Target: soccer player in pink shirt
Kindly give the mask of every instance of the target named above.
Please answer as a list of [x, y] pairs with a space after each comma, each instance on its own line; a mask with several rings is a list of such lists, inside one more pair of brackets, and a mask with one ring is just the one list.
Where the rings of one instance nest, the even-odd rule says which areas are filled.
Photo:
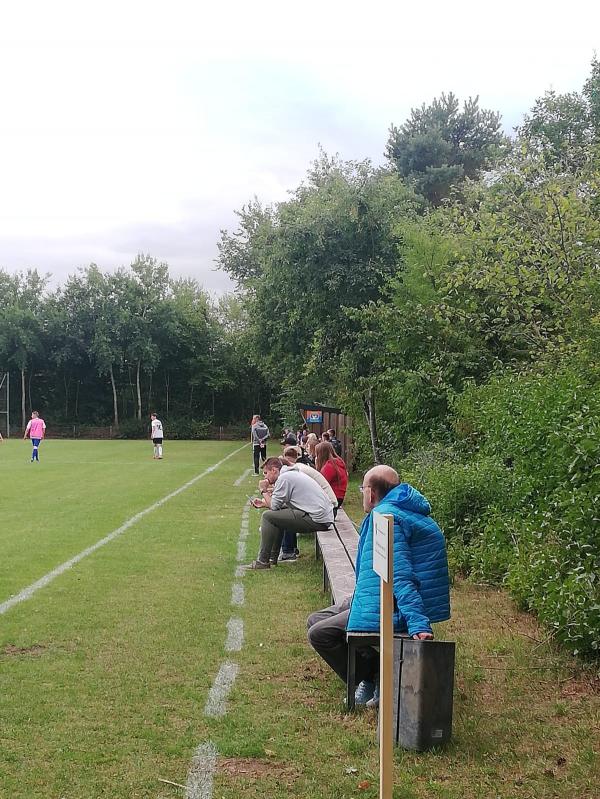
[[44, 420], [39, 417], [39, 411], [33, 411], [24, 433], [23, 439], [30, 438], [33, 446], [31, 462], [35, 461], [39, 462], [39, 447], [42, 439], [44, 438], [46, 427]]

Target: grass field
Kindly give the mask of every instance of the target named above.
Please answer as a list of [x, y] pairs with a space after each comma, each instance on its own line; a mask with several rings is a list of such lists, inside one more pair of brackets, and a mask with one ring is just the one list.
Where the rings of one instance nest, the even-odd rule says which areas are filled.
[[[304, 626], [307, 613], [325, 604], [311, 541], [303, 541], [300, 562], [244, 576], [245, 605], [232, 611], [231, 600], [243, 508], [255, 478], [233, 485], [250, 466], [250, 447], [222, 461], [241, 446], [239, 442], [166, 442], [164, 461], [153, 461], [149, 442], [43, 442], [40, 464], [29, 464], [29, 444], [14, 440], [0, 445], [0, 604], [212, 466], [220, 465], [0, 617], [0, 799], [97, 799], [117, 799], [181, 797], [194, 753], [199, 744], [211, 740], [219, 753], [213, 796], [218, 797], [316, 797], [322, 799], [378, 796], [378, 762], [374, 713], [342, 714], [343, 687], [314, 656], [305, 642]], [[429, 797], [598, 799], [598, 753], [600, 705], [594, 673], [552, 649], [531, 618], [517, 612], [503, 593], [460, 584], [453, 591], [454, 620], [437, 628], [438, 635], [458, 640], [454, 740], [445, 751], [419, 754], [396, 751], [396, 796], [418, 799]], [[204, 711], [209, 690], [224, 659], [235, 659], [240, 668], [224, 718], [208, 718]], [[244, 642], [240, 653], [225, 653], [228, 621], [234, 614], [244, 619]], [[251, 510], [248, 561], [255, 555], [259, 514]], [[349, 512], [359, 515], [357, 497]]]

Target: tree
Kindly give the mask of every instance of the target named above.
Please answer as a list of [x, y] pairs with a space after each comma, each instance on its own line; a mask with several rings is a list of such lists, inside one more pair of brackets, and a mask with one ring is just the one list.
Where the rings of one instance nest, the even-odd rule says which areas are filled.
[[26, 425], [26, 372], [34, 357], [42, 353], [42, 329], [41, 318], [43, 314], [44, 293], [48, 278], [40, 276], [36, 270], [30, 270], [26, 273], [19, 273], [12, 276], [2, 273], [2, 289], [0, 309], [0, 358], [8, 367], [13, 366], [19, 370], [21, 377], [21, 403], [22, 427]]
[[307, 179], [292, 195], [290, 200], [272, 209], [262, 209], [260, 222], [256, 218], [257, 208], [240, 212], [241, 223], [236, 233], [222, 233], [219, 264], [236, 280], [246, 303], [250, 329], [249, 340], [253, 359], [289, 409], [297, 400], [326, 401], [332, 393], [339, 354], [347, 345], [352, 320], [344, 311], [378, 299], [390, 278], [399, 268], [399, 237], [395, 227], [395, 219], [402, 214], [415, 216], [418, 203], [412, 192], [393, 174], [373, 168], [369, 162], [345, 162], [322, 154], [308, 174]]
[[125, 335], [126, 341], [126, 354], [134, 363], [136, 379], [136, 416], [139, 422], [142, 418], [141, 370], [144, 363], [148, 373], [152, 374], [160, 356], [157, 342], [161, 325], [167, 321], [164, 317], [168, 309], [165, 301], [169, 290], [169, 276], [167, 263], [160, 263], [152, 256], [139, 254], [131, 265], [131, 275], [124, 279], [123, 288], [128, 310]]
[[500, 115], [493, 111], [480, 109], [478, 96], [465, 101], [461, 112], [458, 100], [452, 92], [437, 98], [428, 106], [412, 109], [410, 118], [400, 127], [391, 126], [385, 154], [400, 175], [432, 204], [436, 206], [449, 197], [452, 189], [460, 185], [466, 178], [475, 179], [495, 164], [507, 147], [507, 139], [501, 132]]

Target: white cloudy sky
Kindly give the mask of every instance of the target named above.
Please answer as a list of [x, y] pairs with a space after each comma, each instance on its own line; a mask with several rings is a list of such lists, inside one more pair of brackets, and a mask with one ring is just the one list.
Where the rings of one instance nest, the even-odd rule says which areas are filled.
[[33, 267], [53, 274], [55, 284], [91, 261], [107, 269], [130, 263], [139, 251], [169, 262], [172, 275], [193, 275], [213, 293], [228, 289], [228, 279], [213, 269], [220, 229], [235, 227], [235, 211], [255, 195], [265, 202], [282, 200], [299, 183], [321, 146], [329, 153], [381, 162], [390, 123], [402, 124], [412, 108], [450, 90], [462, 99], [478, 93], [482, 107], [501, 111], [508, 132], [545, 90], [580, 91], [600, 40], [600, 8], [596, 3], [573, 0], [569, 3], [506, 0], [499, 4], [462, 0], [408, 4], [399, 0], [287, 2], [223, 0], [218, 3], [105, 0], [101, 3], [35, 0], [5, 5], [0, 19], [0, 268], [11, 271]]

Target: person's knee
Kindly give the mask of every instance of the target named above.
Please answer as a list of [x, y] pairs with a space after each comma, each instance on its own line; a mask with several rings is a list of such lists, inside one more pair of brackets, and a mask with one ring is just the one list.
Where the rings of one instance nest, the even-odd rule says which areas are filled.
[[320, 644], [322, 644], [317, 625], [315, 620], [311, 623], [312, 615], [307, 622], [307, 636], [309, 644], [315, 649], [318, 649]]
[[321, 619], [316, 621], [307, 629], [307, 634], [309, 642], [316, 650], [335, 648], [345, 641], [345, 630], [339, 628], [336, 624], [331, 624], [330, 619]]
[[320, 616], [320, 611], [315, 611], [317, 612], [312, 613], [307, 619], [306, 625], [308, 630], [316, 624], [319, 620]]

